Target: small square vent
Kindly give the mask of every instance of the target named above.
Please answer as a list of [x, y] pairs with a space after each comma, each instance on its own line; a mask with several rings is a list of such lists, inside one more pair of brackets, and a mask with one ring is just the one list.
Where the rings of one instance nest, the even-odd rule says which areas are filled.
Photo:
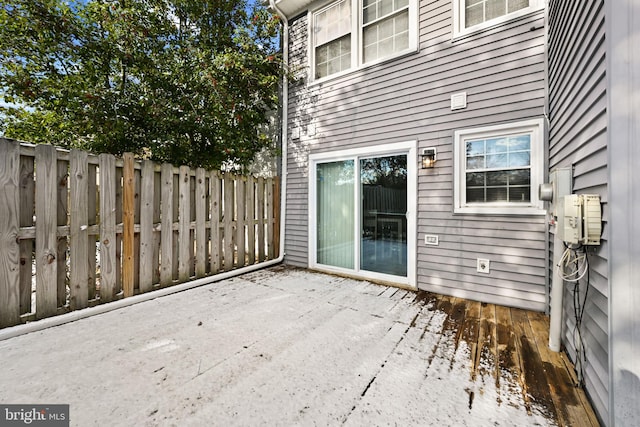
[[451, 95], [451, 110], [454, 110], [463, 109], [467, 107], [467, 93], [465, 92], [462, 92]]

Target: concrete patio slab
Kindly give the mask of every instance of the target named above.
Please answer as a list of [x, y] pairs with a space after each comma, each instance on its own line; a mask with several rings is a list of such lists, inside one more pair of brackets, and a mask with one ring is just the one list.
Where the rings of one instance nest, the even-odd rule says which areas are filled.
[[482, 357], [477, 375], [471, 373], [472, 358], [470, 345], [445, 327], [447, 315], [415, 293], [359, 281], [289, 268], [278, 267], [259, 271], [0, 342], [0, 403], [70, 403], [71, 425], [81, 426], [342, 425], [439, 425], [472, 426], [555, 425], [555, 418], [523, 393], [516, 380], [506, 378], [496, 382], [492, 357]]

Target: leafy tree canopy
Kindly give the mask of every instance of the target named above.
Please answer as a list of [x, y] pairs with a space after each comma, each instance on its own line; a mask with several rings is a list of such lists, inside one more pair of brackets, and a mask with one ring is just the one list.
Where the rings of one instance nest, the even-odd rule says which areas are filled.
[[12, 138], [118, 154], [128, 151], [160, 161], [217, 169], [226, 162], [246, 166], [258, 152], [272, 144], [265, 131], [270, 111], [276, 109], [281, 61], [277, 45], [278, 19], [259, 4], [250, 7], [245, 0], [60, 0], [0, 0], [0, 132]]

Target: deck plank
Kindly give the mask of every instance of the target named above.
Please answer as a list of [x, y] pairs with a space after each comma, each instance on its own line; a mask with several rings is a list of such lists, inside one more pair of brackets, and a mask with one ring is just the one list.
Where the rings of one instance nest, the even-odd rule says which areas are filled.
[[479, 358], [478, 347], [479, 326], [480, 322], [481, 303], [473, 301], [469, 301], [466, 305], [466, 309], [464, 321], [462, 327], [461, 339], [466, 342], [469, 347], [470, 354], [471, 378], [472, 382], [474, 380], [477, 372]]
[[[501, 400], [505, 400], [504, 404], [508, 404], [509, 388], [510, 387], [521, 387], [519, 381], [522, 378], [520, 364], [520, 359], [517, 350], [515, 339], [515, 334], [512, 325], [511, 312], [509, 308], [501, 306], [495, 306], [496, 320], [496, 350], [497, 354], [496, 371], [496, 384], [500, 392]], [[515, 383], [515, 385], [511, 386], [510, 383]]]
[[581, 398], [580, 394], [584, 395], [584, 391], [577, 387], [562, 359], [561, 353], [551, 351], [548, 346], [549, 332], [549, 322], [543, 313], [529, 312], [527, 314], [537, 346], [537, 352], [540, 356], [544, 366], [547, 380], [558, 415], [558, 421], [561, 426], [600, 426], [590, 405], [585, 405], [586, 397]]
[[546, 380], [545, 369], [537, 349], [534, 336], [527, 315], [526, 311], [519, 309], [511, 309], [511, 314], [513, 322], [513, 328], [516, 335], [516, 348], [518, 349], [521, 368], [524, 375], [523, 389], [530, 398], [530, 404], [529, 411], [541, 411], [545, 414], [557, 420], [558, 416], [551, 394], [549, 385]]

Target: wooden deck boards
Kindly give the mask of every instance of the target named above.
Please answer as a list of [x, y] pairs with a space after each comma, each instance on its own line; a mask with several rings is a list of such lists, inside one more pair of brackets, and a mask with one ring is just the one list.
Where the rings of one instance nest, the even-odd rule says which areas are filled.
[[368, 282], [285, 267], [273, 267], [34, 333], [0, 341], [0, 384], [0, 401], [39, 402], [42, 398], [71, 405], [73, 425], [92, 425], [107, 418], [112, 425], [163, 425], [168, 424], [215, 425], [316, 425], [489, 426], [493, 425], [542, 426], [595, 426], [599, 424], [582, 390], [577, 388], [573, 368], [562, 353], [548, 351], [548, 319], [542, 314], [427, 293], [401, 290]]
[[[513, 391], [513, 385], [507, 379], [515, 381], [519, 386], [527, 410], [531, 412], [531, 403], [535, 402], [538, 408], [542, 407], [548, 417], [554, 419], [559, 426], [600, 426], [583, 390], [577, 386], [573, 367], [564, 354], [553, 352], [548, 348], [549, 319], [543, 313], [533, 312], [454, 298], [424, 292], [420, 292], [415, 300], [429, 301], [434, 310], [438, 310], [447, 316], [443, 324], [442, 333], [454, 335], [456, 349], [461, 341], [465, 341], [470, 348], [470, 375], [473, 380], [479, 375], [494, 377], [498, 392], [502, 391], [506, 399]], [[486, 371], [493, 368], [493, 372]]]

